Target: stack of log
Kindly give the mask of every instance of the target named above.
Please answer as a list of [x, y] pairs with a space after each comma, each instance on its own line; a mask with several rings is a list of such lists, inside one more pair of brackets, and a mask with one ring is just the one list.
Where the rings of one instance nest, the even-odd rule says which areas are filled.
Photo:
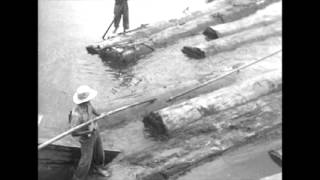
[[184, 127], [188, 124], [210, 115], [215, 114], [232, 107], [247, 103], [248, 102], [259, 97], [281, 89], [282, 85], [282, 76], [280, 71], [275, 71], [247, 80], [240, 84], [235, 84], [204, 95], [182, 102], [151, 113], [145, 117], [144, 116], [143, 122], [146, 129], [152, 136], [165, 135], [169, 135], [175, 131]]
[[207, 27], [203, 34], [206, 36], [207, 40], [211, 40], [223, 37], [232, 34], [240, 32], [245, 30], [263, 25], [271, 24], [271, 23], [276, 21], [277, 20], [281, 19], [282, 14], [281, 9], [282, 11], [282, 3], [280, 2], [279, 2], [271, 4], [264, 9], [260, 10], [253, 14], [247, 17], [233, 22], [221, 24], [213, 26]]
[[[99, 54], [103, 60], [120, 61], [128, 62], [133, 60], [137, 60], [154, 51], [154, 49], [166, 46], [174, 43], [179, 39], [188, 37], [204, 30], [206, 27], [221, 23], [230, 22], [247, 16], [255, 12], [260, 9], [262, 9], [268, 5], [279, 0], [266, 0], [262, 3], [257, 3], [252, 1], [244, 6], [235, 6], [230, 4], [228, 0], [222, 0], [211, 3], [212, 7], [210, 12], [210, 9], [205, 13], [198, 15], [173, 22], [168, 22], [167, 24], [160, 26], [156, 25], [147, 27], [122, 36], [118, 36], [96, 44], [90, 45], [86, 47], [89, 54]], [[217, 8], [217, 4], [223, 4], [224, 6]]]
[[230, 86], [185, 101], [153, 112], [144, 117], [143, 121], [145, 128], [150, 130], [155, 136], [160, 135], [165, 135], [169, 137], [162, 141], [140, 151], [131, 154], [127, 154], [112, 162], [108, 165], [112, 175], [108, 180], [150, 180], [155, 178], [166, 179], [175, 179], [184, 173], [204, 163], [212, 161], [215, 157], [219, 156], [224, 152], [242, 145], [250, 141], [268, 137], [269, 140], [273, 138], [281, 138], [281, 117], [282, 85], [281, 70], [277, 70], [266, 72], [258, 76], [248, 79], [242, 80]]
[[208, 27], [203, 33], [209, 41], [201, 44], [190, 47], [188, 46], [183, 47], [182, 52], [187, 56], [191, 58], [199, 59], [204, 58], [211, 55], [214, 55], [220, 52], [227, 51], [234, 49], [243, 44], [255, 41], [262, 40], [271, 36], [281, 35], [282, 31], [281, 10], [282, 2], [278, 2], [270, 5], [264, 9], [259, 11], [251, 16], [244, 18], [240, 20], [215, 26]]
[[[155, 178], [166, 179], [175, 179], [186, 172], [204, 163], [212, 161], [215, 157], [219, 156], [224, 152], [229, 149], [235, 148], [250, 140], [255, 140], [266, 137], [281, 138], [281, 105], [282, 93], [279, 89], [274, 92], [260, 96], [246, 103], [235, 106], [197, 120], [193, 123], [185, 124], [186, 128], [182, 131], [166, 141], [145, 149], [136, 153], [127, 155], [116, 161], [110, 162], [109, 169], [112, 174], [109, 180], [150, 180]], [[259, 89], [260, 84], [256, 84], [256, 88]], [[183, 123], [185, 119], [180, 119], [180, 122]]]

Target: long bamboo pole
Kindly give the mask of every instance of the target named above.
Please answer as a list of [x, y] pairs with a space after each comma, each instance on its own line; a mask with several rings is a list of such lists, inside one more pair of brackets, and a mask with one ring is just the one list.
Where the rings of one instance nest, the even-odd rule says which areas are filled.
[[220, 76], [211, 80], [208, 81], [195, 87], [185, 91], [175, 96], [170, 97], [167, 101], [168, 102], [172, 101], [177, 98], [182, 96], [190, 92], [205, 86], [216, 81], [232, 74], [239, 71], [240, 70], [246, 68], [250, 66], [266, 59], [282, 51], [282, 49], [279, 50], [269, 55], [255, 61], [251, 62], [236, 69]]
[[38, 146], [38, 150], [40, 150], [52, 143], [57, 141], [77, 130], [90, 124], [93, 122], [97, 121], [105, 117], [113, 114], [124, 110], [141, 104], [149, 102], [152, 103], [157, 99], [155, 98], [140, 102], [125, 106], [122, 107], [108, 112], [107, 113], [103, 113], [99, 116], [92, 119], [84, 123], [72, 128], [65, 132], [60, 134], [53, 138], [43, 143]]

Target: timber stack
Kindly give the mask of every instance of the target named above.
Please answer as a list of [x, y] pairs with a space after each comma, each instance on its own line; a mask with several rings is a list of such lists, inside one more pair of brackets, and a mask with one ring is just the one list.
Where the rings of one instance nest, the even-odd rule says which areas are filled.
[[163, 135], [164, 134], [168, 135], [172, 132], [178, 130], [188, 124], [198, 120], [202, 118], [222, 111], [235, 106], [246, 103], [261, 96], [280, 90], [282, 85], [281, 71], [275, 71], [264, 75], [260, 77], [255, 77], [246, 81], [241, 84], [237, 84], [223, 88], [208, 94], [203, 95], [163, 109], [151, 113], [143, 119], [143, 122], [148, 131], [151, 132], [151, 135], [156, 136], [159, 134]]
[[192, 47], [187, 46], [183, 47], [182, 52], [189, 57], [197, 59], [206, 58], [204, 57], [209, 56], [225, 51], [229, 51], [236, 48], [240, 45], [255, 41], [260, 41], [269, 37], [281, 34], [282, 32], [281, 9], [281, 2], [278, 2], [271, 5], [262, 10], [258, 11], [254, 14], [248, 17], [240, 19], [240, 20], [214, 26], [208, 27], [203, 33], [209, 41]]
[[88, 54], [97, 54], [105, 61], [118, 61], [126, 63], [130, 63], [132, 61], [137, 60], [151, 53], [159, 48], [174, 44], [180, 39], [198, 34], [204, 31], [207, 27], [223, 23], [226, 23], [234, 21], [250, 15], [264, 8], [270, 4], [280, 0], [266, 0], [261, 3], [257, 3], [256, 1], [252, 0], [244, 4], [239, 5], [232, 3], [228, 0], [218, 0], [209, 4], [210, 6], [207, 10], [189, 15], [189, 16], [176, 20], [169, 20], [168, 22], [164, 22], [148, 26], [144, 26], [135, 30], [122, 35], [111, 37], [104, 41], [92, 44], [86, 47]]

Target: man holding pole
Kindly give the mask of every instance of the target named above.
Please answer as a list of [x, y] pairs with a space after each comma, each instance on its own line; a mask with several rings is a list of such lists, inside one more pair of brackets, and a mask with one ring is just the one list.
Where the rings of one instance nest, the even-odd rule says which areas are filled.
[[115, 0], [114, 15], [114, 25], [115, 29], [114, 29], [113, 33], [116, 33], [117, 29], [118, 29], [121, 18], [122, 16], [123, 18], [123, 28], [125, 33], [128, 28], [129, 30], [129, 22], [128, 5], [127, 0]]
[[[81, 146], [81, 157], [79, 161], [78, 166], [73, 176], [73, 180], [83, 180], [86, 178], [91, 166], [93, 171], [98, 174], [103, 176], [107, 176], [107, 172], [105, 172], [101, 169], [104, 167], [104, 154], [103, 145], [100, 136], [97, 122], [94, 122], [89, 125], [75, 131], [71, 134], [74, 138], [80, 142]], [[99, 115], [91, 104], [90, 101], [97, 95], [97, 91], [96, 91], [85, 85], [79, 87], [73, 97], [73, 101], [76, 105], [71, 112], [69, 116], [69, 122], [72, 128], [90, 120]]]

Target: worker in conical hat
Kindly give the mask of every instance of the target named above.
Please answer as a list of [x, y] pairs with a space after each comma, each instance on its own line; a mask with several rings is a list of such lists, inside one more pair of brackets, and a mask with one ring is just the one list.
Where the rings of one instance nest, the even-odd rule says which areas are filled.
[[[103, 170], [104, 164], [104, 153], [102, 141], [100, 136], [97, 121], [88, 126], [86, 126], [72, 133], [73, 137], [80, 142], [81, 146], [81, 157], [79, 161], [78, 166], [73, 176], [73, 180], [84, 180], [87, 176], [91, 166], [93, 172], [103, 176], [107, 176], [108, 172]], [[72, 110], [69, 115], [69, 122], [71, 127], [74, 127], [86, 122], [95, 117], [100, 115], [94, 108], [90, 102], [97, 95], [97, 91], [93, 89], [86, 85], [81, 85], [73, 95], [73, 101], [76, 105]]]

